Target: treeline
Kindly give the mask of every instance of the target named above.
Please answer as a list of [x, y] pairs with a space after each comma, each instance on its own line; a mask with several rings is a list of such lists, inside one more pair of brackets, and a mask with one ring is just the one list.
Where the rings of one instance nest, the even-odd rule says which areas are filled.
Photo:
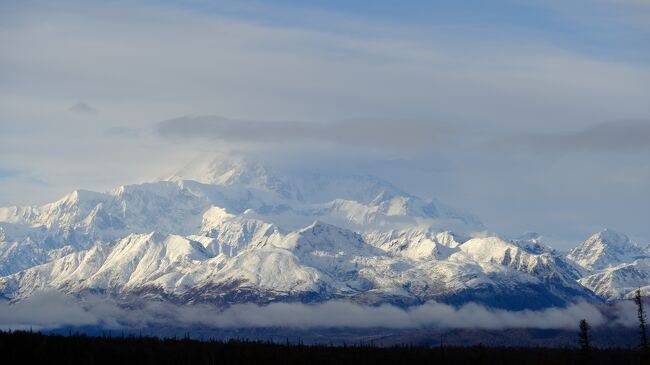
[[419, 346], [377, 347], [361, 343], [351, 346], [304, 345], [301, 341], [292, 344], [288, 340], [284, 343], [243, 340], [214, 340], [202, 341], [191, 339], [188, 335], [183, 339], [140, 336], [92, 336], [76, 333], [67, 335], [34, 333], [30, 331], [0, 331], [0, 363], [5, 364], [116, 364], [120, 365], [131, 364], [231, 364], [235, 365], [284, 364], [380, 365], [385, 364], [469, 364], [473, 365], [492, 364], [522, 364], [526, 365], [565, 364], [596, 365], [601, 364], [650, 364], [650, 352], [646, 330], [647, 320], [640, 288], [633, 299], [637, 306], [639, 345], [634, 348], [597, 348], [592, 345], [591, 330], [586, 320], [581, 320], [578, 325], [577, 347], [570, 348], [459, 346]]
[[[639, 342], [640, 356], [639, 363], [650, 365], [650, 349], [647, 336], [647, 320], [644, 302], [641, 291], [641, 287], [635, 291], [634, 303], [637, 305], [637, 317], [639, 325]], [[585, 318], [579, 322], [579, 330], [578, 339], [581, 355], [581, 362], [584, 364], [588, 364], [593, 363], [594, 354], [594, 350], [591, 344], [591, 340], [590, 327]]]
[[590, 348], [590, 355], [587, 359], [580, 348], [518, 348], [477, 346], [467, 347], [412, 347], [404, 346], [383, 348], [366, 345], [340, 346], [285, 344], [239, 340], [221, 341], [212, 340], [206, 341], [184, 339], [127, 336], [123, 337], [93, 337], [80, 334], [62, 335], [50, 335], [21, 331], [0, 332], [0, 361], [4, 364], [155, 364], [239, 364], [243, 365], [278, 364], [330, 364], [337, 365], [352, 364], [356, 365], [407, 364], [524, 364], [528, 365], [545, 364], [643, 364], [644, 352], [639, 349], [606, 349]]

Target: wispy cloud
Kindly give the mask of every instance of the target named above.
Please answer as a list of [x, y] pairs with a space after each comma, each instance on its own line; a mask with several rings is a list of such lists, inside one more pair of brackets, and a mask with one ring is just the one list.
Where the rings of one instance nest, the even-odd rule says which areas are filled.
[[68, 110], [72, 112], [86, 114], [94, 114], [98, 113], [98, 109], [92, 106], [85, 102], [78, 102], [71, 106]]
[[396, 307], [391, 305], [365, 306], [342, 301], [334, 301], [317, 304], [287, 303], [275, 303], [263, 306], [252, 304], [235, 305], [224, 309], [205, 304], [187, 305], [178, 305], [162, 302], [149, 302], [126, 309], [103, 297], [89, 297], [80, 302], [72, 298], [56, 292], [44, 292], [16, 304], [0, 303], [0, 328], [56, 328], [66, 326], [100, 326], [106, 328], [139, 328], [158, 325], [185, 327], [199, 326], [215, 328], [260, 328], [264, 327], [305, 328], [379, 328], [405, 329], [414, 328], [476, 329], [534, 328], [545, 329], [559, 329], [574, 328], [580, 319], [587, 319], [592, 326], [615, 325], [633, 326], [636, 319], [627, 312], [634, 313], [634, 307], [625, 302], [610, 308], [607, 317], [595, 306], [585, 303], [574, 304], [564, 308], [552, 308], [535, 311], [517, 311], [497, 310], [470, 303], [459, 307], [433, 302], [407, 308]]
[[595, 152], [632, 152], [642, 150], [650, 150], [650, 120], [633, 120], [631, 121], [617, 121], [598, 124], [579, 131], [569, 132], [526, 134], [515, 139], [519, 145], [524, 145], [539, 150], [550, 152], [590, 151]]
[[336, 121], [326, 123], [310, 122], [284, 122], [229, 119], [217, 116], [200, 116], [192, 117], [186, 116], [163, 121], [156, 125], [157, 132], [164, 137], [174, 139], [194, 139], [248, 142], [255, 142], [278, 145], [289, 143], [322, 142], [348, 146], [352, 145], [401, 150], [411, 150], [431, 147], [444, 138], [456, 132], [456, 127], [430, 121], [426, 122], [399, 118], [392, 120], [385, 119]]

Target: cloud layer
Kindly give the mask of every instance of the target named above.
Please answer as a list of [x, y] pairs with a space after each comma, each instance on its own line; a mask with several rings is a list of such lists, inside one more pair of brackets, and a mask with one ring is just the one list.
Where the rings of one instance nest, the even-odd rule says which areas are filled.
[[185, 116], [162, 121], [155, 124], [155, 131], [164, 138], [180, 140], [208, 140], [226, 142], [231, 141], [279, 145], [320, 142], [346, 146], [353, 144], [396, 151], [409, 152], [416, 150], [435, 151], [439, 146], [450, 147], [455, 144], [449, 139], [464, 141], [472, 140], [481, 145], [494, 145], [501, 142], [503, 150], [514, 153], [526, 148], [548, 152], [559, 152], [563, 153], [584, 151], [603, 152], [629, 152], [650, 150], [650, 120], [626, 120], [596, 124], [577, 131], [527, 133], [496, 136], [488, 132], [475, 132], [453, 124], [430, 121], [418, 121], [398, 118], [389, 119], [334, 121], [329, 123], [287, 122], [230, 119], [218, 116]]
[[568, 132], [545, 133], [531, 134], [524, 135], [521, 141], [523, 146], [529, 146], [535, 149], [547, 152], [600, 152], [641, 152], [650, 150], [650, 120], [625, 120], [613, 122], [600, 123], [578, 131]]
[[18, 329], [22, 328], [49, 329], [67, 326], [97, 326], [109, 329], [134, 329], [160, 325], [178, 327], [188, 327], [198, 326], [214, 328], [264, 328], [275, 327], [307, 329], [312, 328], [379, 328], [402, 329], [427, 328], [458, 329], [501, 329], [516, 328], [561, 329], [574, 328], [580, 319], [586, 319], [592, 326], [613, 325], [633, 326], [636, 322], [634, 304], [625, 302], [616, 304], [606, 316], [595, 306], [585, 303], [579, 303], [563, 308], [552, 308], [536, 311], [511, 311], [491, 309], [472, 303], [457, 307], [431, 302], [405, 309], [389, 305], [370, 307], [342, 301], [334, 301], [317, 304], [285, 303], [275, 303], [264, 306], [249, 304], [234, 305], [224, 310], [210, 305], [176, 305], [164, 302], [150, 302], [126, 309], [105, 298], [89, 297], [80, 302], [57, 292], [42, 292], [24, 301], [14, 304], [0, 303], [0, 328]]
[[288, 144], [321, 143], [342, 146], [362, 146], [390, 151], [409, 151], [428, 150], [442, 139], [457, 132], [454, 126], [440, 123], [409, 120], [384, 120], [380, 119], [368, 120], [333, 121], [328, 123], [287, 121], [283, 122], [229, 119], [217, 116], [187, 116], [166, 120], [156, 124], [156, 131], [165, 138], [185, 140], [197, 139], [228, 142], [265, 143], [275, 147]]

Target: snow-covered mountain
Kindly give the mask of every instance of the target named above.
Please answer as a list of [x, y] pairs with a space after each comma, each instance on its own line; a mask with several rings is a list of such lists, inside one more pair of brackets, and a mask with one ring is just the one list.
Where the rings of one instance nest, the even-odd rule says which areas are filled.
[[186, 302], [214, 302], [218, 303], [249, 302], [264, 303], [276, 300], [319, 301], [344, 298], [364, 303], [375, 304], [386, 302], [408, 305], [434, 299], [452, 302], [478, 301], [492, 305], [519, 308], [535, 308], [566, 303], [574, 298], [590, 298], [590, 293], [576, 283], [572, 272], [558, 255], [530, 253], [513, 244], [494, 237], [472, 239], [455, 247], [446, 260], [402, 257], [367, 243], [360, 234], [318, 221], [302, 229], [286, 233], [271, 225], [235, 218], [230, 223], [222, 222], [216, 237], [222, 234], [234, 238], [230, 247], [215, 247], [215, 240], [208, 236], [185, 238], [177, 235], [147, 234], [132, 234], [112, 244], [99, 244], [52, 261], [0, 278], [0, 291], [13, 300], [23, 299], [40, 290], [52, 288], [73, 294], [102, 293], [125, 299], [134, 296]]
[[[275, 224], [289, 230], [299, 229], [318, 219], [354, 230], [376, 227], [423, 226], [452, 228], [462, 232], [484, 230], [482, 224], [473, 216], [461, 213], [433, 200], [426, 200], [403, 193], [391, 185], [373, 177], [359, 176], [314, 177], [310, 188], [302, 188], [278, 182], [287, 181], [290, 177], [277, 177], [259, 164], [238, 157], [231, 162], [218, 161], [207, 166], [218, 166], [207, 169], [205, 174], [193, 176], [205, 183], [185, 179], [175, 176], [166, 181], [120, 187], [108, 193], [100, 193], [78, 190], [53, 203], [35, 207], [16, 207], [0, 208], [0, 236], [3, 242], [0, 248], [0, 275], [14, 272], [62, 256], [57, 250], [68, 253], [88, 248], [98, 242], [112, 242], [131, 233], [148, 233], [154, 231], [164, 234], [178, 234], [184, 236], [206, 232], [215, 207], [228, 213]], [[340, 197], [328, 200], [335, 192], [336, 186], [341, 188]], [[308, 186], [304, 177], [301, 185]]]
[[457, 304], [474, 301], [498, 307], [515, 309], [548, 307], [580, 300], [600, 300], [591, 290], [608, 299], [611, 293], [583, 275], [597, 275], [593, 270], [637, 256], [635, 251], [612, 249], [629, 243], [608, 230], [572, 251], [568, 258], [544, 245], [539, 236], [530, 234], [511, 241], [484, 234], [485, 228], [477, 218], [433, 200], [415, 197], [376, 177], [357, 175], [347, 176], [304, 173], [281, 173], [256, 161], [236, 155], [196, 161], [160, 182], [123, 186], [106, 193], [76, 191], [55, 202], [41, 206], [0, 208], [0, 296], [17, 302], [43, 289], [54, 289], [75, 295], [104, 294], [127, 301], [148, 298], [184, 303], [205, 302], [224, 304], [247, 302], [297, 301], [310, 302], [341, 298], [368, 304], [390, 303], [408, 305], [433, 299]]
[[636, 260], [630, 263], [624, 263], [613, 267], [609, 267], [603, 270], [584, 277], [579, 280], [580, 283], [594, 292], [598, 295], [611, 300], [617, 300], [632, 296], [633, 292], [639, 288], [648, 286], [650, 282], [650, 259], [642, 259]]
[[567, 258], [583, 268], [583, 277], [579, 279], [579, 283], [603, 298], [610, 300], [622, 299], [638, 288], [650, 285], [650, 252], [633, 242], [625, 235], [610, 229], [605, 229], [593, 235], [568, 253]]
[[591, 270], [600, 270], [616, 266], [624, 263], [628, 263], [639, 258], [649, 257], [648, 252], [634, 243], [625, 235], [610, 229], [606, 229], [593, 235], [581, 244], [570, 251], [567, 257], [586, 269]]

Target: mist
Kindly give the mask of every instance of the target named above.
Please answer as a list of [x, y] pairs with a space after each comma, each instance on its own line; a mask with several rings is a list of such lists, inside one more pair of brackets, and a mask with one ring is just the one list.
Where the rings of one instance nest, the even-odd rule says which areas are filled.
[[96, 326], [106, 329], [139, 329], [161, 325], [179, 328], [204, 327], [221, 329], [254, 328], [267, 328], [276, 327], [298, 329], [323, 328], [344, 328], [357, 329], [372, 328], [405, 329], [429, 328], [446, 329], [486, 329], [495, 330], [517, 328], [542, 329], [573, 329], [581, 319], [586, 319], [593, 327], [608, 326], [622, 326], [631, 327], [636, 325], [635, 306], [630, 302], [618, 302], [607, 309], [607, 315], [594, 305], [583, 302], [573, 304], [563, 308], [550, 308], [542, 310], [509, 311], [500, 309], [492, 309], [475, 303], [471, 303], [456, 307], [432, 301], [420, 305], [403, 308], [391, 305], [367, 306], [344, 301], [331, 301], [314, 304], [292, 303], [274, 303], [266, 305], [240, 304], [222, 308], [207, 304], [178, 305], [167, 302], [150, 301], [127, 307], [105, 297], [91, 296], [78, 299], [53, 291], [45, 291], [19, 302], [11, 304], [7, 302], [0, 303], [0, 329], [54, 329], [64, 327]]

